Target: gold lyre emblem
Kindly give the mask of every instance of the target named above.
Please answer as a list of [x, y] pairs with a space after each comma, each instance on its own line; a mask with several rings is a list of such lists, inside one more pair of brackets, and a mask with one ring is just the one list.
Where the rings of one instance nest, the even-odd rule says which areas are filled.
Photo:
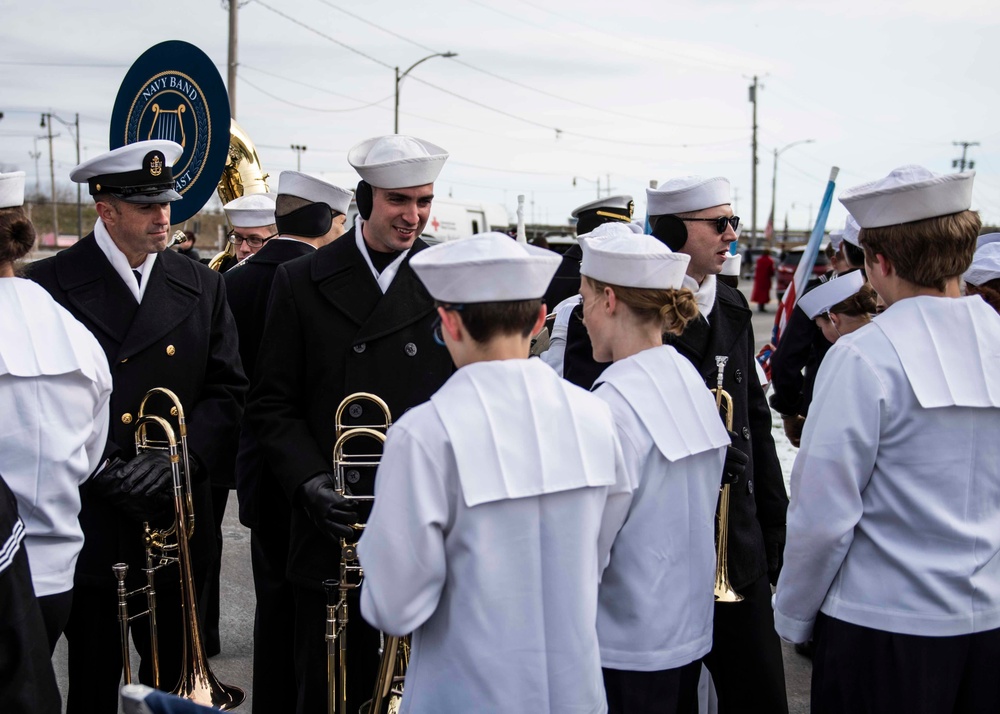
[[157, 177], [161, 175], [163, 168], [163, 162], [158, 155], [154, 155], [150, 162], [150, 166], [149, 169], [150, 173], [153, 177]]

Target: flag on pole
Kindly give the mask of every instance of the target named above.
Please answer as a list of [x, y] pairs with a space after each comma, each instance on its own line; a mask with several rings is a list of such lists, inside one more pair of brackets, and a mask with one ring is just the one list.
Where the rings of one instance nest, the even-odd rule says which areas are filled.
[[772, 334], [772, 342], [775, 348], [779, 345], [782, 333], [800, 296], [804, 291], [807, 283], [812, 274], [822, 240], [824, 236], [827, 219], [832, 202], [836, 179], [839, 172], [839, 167], [832, 167], [817, 219], [802, 257], [791, 282], [785, 292], [775, 318], [775, 322]]
[[774, 233], [774, 217], [772, 212], [769, 218], [765, 228], [764, 235], [766, 241], [770, 243], [773, 239]]

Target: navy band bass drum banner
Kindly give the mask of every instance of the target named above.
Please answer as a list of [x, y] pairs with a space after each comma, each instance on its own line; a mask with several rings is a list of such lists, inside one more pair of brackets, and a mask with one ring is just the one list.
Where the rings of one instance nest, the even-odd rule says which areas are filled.
[[230, 112], [228, 94], [220, 74], [212, 60], [198, 47], [184, 41], [167, 41], [151, 47], [137, 59], [124, 78], [115, 102], [111, 123], [110, 145], [112, 149], [141, 140], [162, 139], [175, 141], [183, 147], [183, 154], [173, 168], [176, 189], [184, 198], [171, 204], [171, 223], [176, 225], [196, 214], [208, 201], [216, 190], [226, 162], [230, 140]]

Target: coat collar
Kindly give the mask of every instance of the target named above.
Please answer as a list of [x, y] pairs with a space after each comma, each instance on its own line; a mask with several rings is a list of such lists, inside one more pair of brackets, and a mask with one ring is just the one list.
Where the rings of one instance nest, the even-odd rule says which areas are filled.
[[271, 239], [248, 261], [255, 264], [269, 264], [273, 265], [280, 264], [297, 257], [315, 252], [316, 248], [310, 244], [294, 239]]
[[730, 355], [735, 342], [746, 329], [752, 318], [752, 312], [742, 304], [736, 291], [718, 282], [714, 305], [709, 322], [701, 316], [689, 325], [682, 335], [669, 341], [692, 362], [705, 379], [714, 379], [718, 369], [715, 360], [716, 355]]
[[185, 320], [195, 308], [203, 291], [202, 283], [197, 273], [199, 264], [173, 251], [163, 251], [153, 266], [143, 297], [125, 339], [122, 343], [119, 358], [127, 358], [143, 350], [167, 334]]

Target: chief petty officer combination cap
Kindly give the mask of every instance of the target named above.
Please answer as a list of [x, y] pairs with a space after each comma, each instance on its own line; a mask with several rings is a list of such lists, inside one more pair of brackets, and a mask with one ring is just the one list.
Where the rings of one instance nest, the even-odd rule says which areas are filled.
[[677, 289], [681, 287], [691, 256], [672, 251], [660, 241], [650, 235], [636, 234], [626, 225], [615, 223], [608, 223], [579, 238], [583, 253], [580, 271], [582, 275], [608, 284], [626, 287], [660, 289]]
[[631, 195], [618, 195], [598, 199], [579, 206], [571, 212], [571, 217], [577, 219], [577, 234], [582, 234], [590, 232], [600, 224], [611, 221], [631, 222], [634, 210], [634, 202]]
[[269, 226], [275, 223], [275, 195], [270, 193], [255, 193], [238, 197], [223, 206], [225, 212], [231, 226], [235, 228], [251, 228]]
[[347, 214], [350, 203], [353, 196], [352, 192], [307, 174], [295, 171], [282, 171], [279, 177], [278, 194], [283, 195], [291, 195], [315, 203], [323, 203], [339, 213]]
[[5, 208], [18, 207], [23, 205], [25, 178], [25, 172], [15, 172], [11, 173], [0, 173], [0, 209]]
[[680, 213], [696, 211], [731, 203], [729, 180], [723, 177], [706, 178], [699, 176], [686, 176], [666, 181], [656, 189], [646, 188], [647, 202], [647, 212], [648, 216], [675, 215]]
[[860, 291], [865, 283], [865, 277], [862, 270], [854, 270], [819, 285], [802, 296], [797, 304], [806, 314], [811, 319], [828, 312], [830, 308]]
[[348, 153], [348, 161], [357, 171], [363, 180], [372, 186], [385, 189], [407, 188], [431, 184], [436, 180], [449, 154], [442, 148], [430, 142], [404, 135], [393, 134], [366, 140], [354, 146]]
[[108, 193], [130, 203], [145, 204], [160, 204], [179, 200], [183, 197], [176, 190], [171, 168], [184, 152], [182, 146], [173, 141], [161, 140], [148, 140], [125, 145], [85, 161], [73, 169], [70, 175], [71, 180], [78, 183], [88, 183], [90, 195]]
[[970, 209], [975, 171], [949, 174], [936, 174], [920, 166], [908, 165], [894, 170], [887, 177], [848, 189], [839, 196], [840, 201], [857, 221], [861, 228], [876, 228], [908, 223], [957, 213]]
[[476, 235], [466, 239], [438, 244], [417, 253], [410, 261], [412, 268], [435, 300], [446, 303], [473, 303], [522, 301], [542, 298], [562, 260], [558, 253], [517, 242], [503, 233], [490, 232]]

